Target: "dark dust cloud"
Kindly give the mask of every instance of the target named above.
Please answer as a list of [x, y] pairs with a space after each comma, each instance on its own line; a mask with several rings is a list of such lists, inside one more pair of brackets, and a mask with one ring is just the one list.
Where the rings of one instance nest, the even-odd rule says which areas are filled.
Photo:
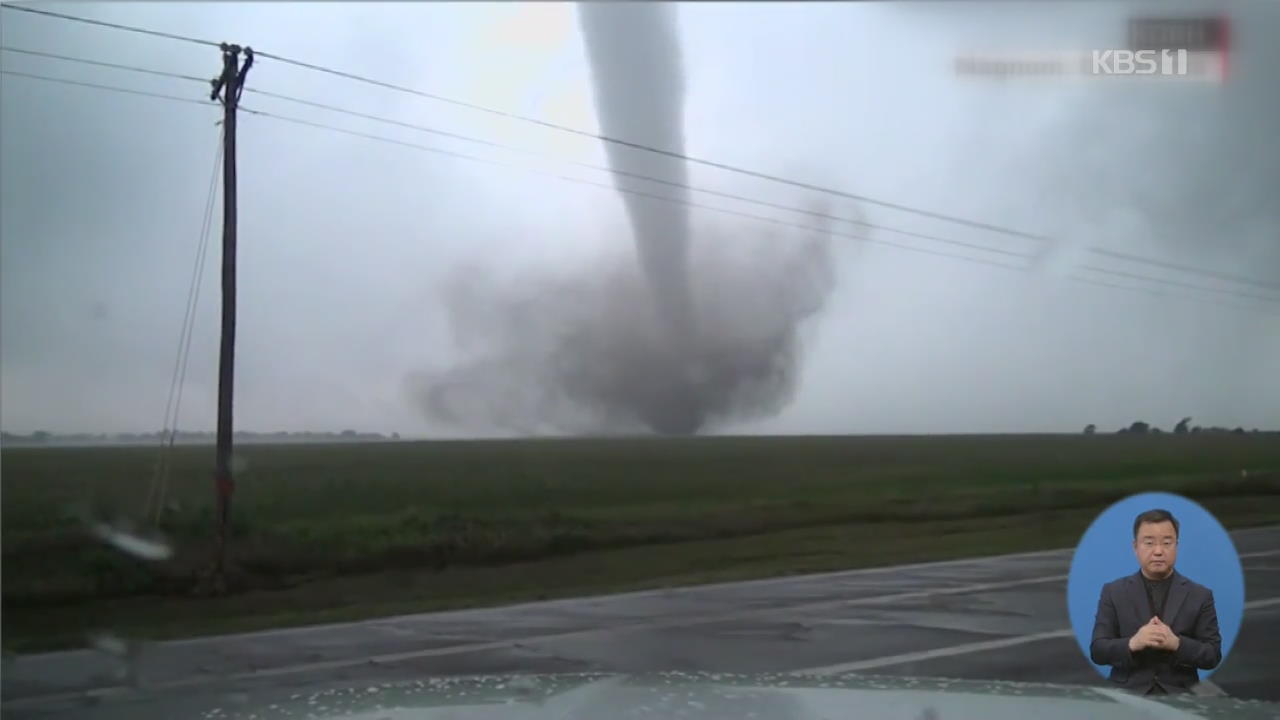
[[[414, 378], [414, 391], [429, 417], [452, 425], [527, 433], [627, 433], [647, 430], [667, 434], [693, 434], [726, 422], [772, 416], [786, 406], [794, 391], [801, 363], [801, 324], [821, 309], [835, 282], [826, 230], [761, 232], [757, 223], [724, 221], [691, 229], [688, 207], [623, 193], [635, 253], [575, 275], [498, 284], [479, 274], [459, 274], [445, 296], [456, 340], [469, 360], [447, 371]], [[591, 66], [597, 111], [604, 135], [683, 153], [683, 77], [672, 4], [580, 4], [579, 16]], [[608, 143], [608, 157], [613, 168], [686, 183], [687, 171], [683, 161]], [[687, 194], [663, 188], [666, 196], [685, 201]], [[618, 177], [618, 187], [648, 188]]]

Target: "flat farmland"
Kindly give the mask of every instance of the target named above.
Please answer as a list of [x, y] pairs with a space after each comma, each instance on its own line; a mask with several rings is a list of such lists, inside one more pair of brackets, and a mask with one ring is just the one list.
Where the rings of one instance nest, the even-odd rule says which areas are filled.
[[228, 593], [214, 598], [192, 594], [211, 554], [213, 531], [212, 446], [174, 447], [159, 529], [175, 552], [167, 561], [144, 563], [92, 538], [86, 523], [100, 521], [149, 528], [146, 510], [159, 450], [155, 447], [5, 448], [1, 451], [4, 645], [17, 651], [84, 644], [85, 633], [105, 628], [153, 639], [563, 596], [1060, 547], [1073, 544], [1097, 512], [1123, 495], [1150, 490], [1177, 492], [1199, 500], [1231, 528], [1280, 520], [1280, 434], [1237, 435], [1064, 435], [661, 438], [249, 445], [236, 449], [237, 486], [232, 511]]

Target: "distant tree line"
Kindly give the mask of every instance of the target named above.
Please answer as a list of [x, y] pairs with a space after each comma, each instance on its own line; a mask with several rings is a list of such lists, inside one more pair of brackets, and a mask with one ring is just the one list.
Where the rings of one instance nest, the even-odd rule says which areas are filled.
[[[1244, 435], [1247, 431], [1242, 427], [1230, 428], [1218, 426], [1204, 427], [1190, 425], [1192, 417], [1183, 417], [1175, 426], [1172, 432], [1179, 435], [1188, 434], [1227, 434]], [[1152, 426], [1144, 421], [1135, 421], [1129, 425], [1116, 430], [1118, 434], [1161, 434], [1165, 432], [1161, 428]], [[1098, 427], [1094, 424], [1088, 424], [1082, 432], [1087, 435], [1096, 434]], [[1263, 432], [1255, 428], [1250, 431], [1255, 434]]]
[[[162, 430], [150, 433], [88, 433], [58, 434], [40, 430], [27, 435], [6, 432], [0, 433], [0, 444], [31, 445], [66, 444], [70, 445], [89, 444], [158, 444], [169, 439], [169, 431]], [[337, 433], [308, 431], [298, 432], [281, 431], [268, 433], [245, 431], [233, 432], [235, 442], [252, 443], [307, 443], [393, 441], [401, 439], [399, 433], [384, 434], [371, 432], [361, 432], [348, 429]], [[173, 441], [177, 444], [213, 444], [216, 440], [216, 432], [179, 431], [173, 434]]]

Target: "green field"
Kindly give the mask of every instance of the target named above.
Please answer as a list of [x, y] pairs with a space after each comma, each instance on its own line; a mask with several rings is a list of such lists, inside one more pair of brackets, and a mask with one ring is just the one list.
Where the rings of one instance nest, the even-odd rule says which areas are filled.
[[174, 508], [162, 522], [177, 554], [165, 563], [143, 564], [89, 538], [82, 517], [141, 517], [158, 451], [152, 447], [4, 449], [0, 454], [3, 488], [3, 634], [6, 648], [22, 650], [80, 644], [86, 631], [105, 626], [150, 638], [227, 631], [594, 592], [1047, 548], [1072, 544], [1105, 505], [1135, 491], [1164, 490], [1195, 497], [1234, 527], [1280, 521], [1280, 436], [1262, 435], [818, 437], [496, 441], [249, 446], [238, 449], [229, 596], [193, 597], [194, 580], [207, 565], [212, 538], [212, 447], [179, 447], [174, 450], [169, 495]]

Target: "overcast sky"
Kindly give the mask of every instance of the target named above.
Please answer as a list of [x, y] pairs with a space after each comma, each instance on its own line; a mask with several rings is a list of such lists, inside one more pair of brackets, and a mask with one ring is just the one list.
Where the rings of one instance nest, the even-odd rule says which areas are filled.
[[[1049, 259], [1027, 273], [837, 238], [835, 291], [804, 330], [801, 372], [793, 399], [775, 417], [718, 428], [721, 433], [1075, 432], [1089, 422], [1111, 430], [1138, 418], [1168, 428], [1186, 414], [1201, 424], [1280, 428], [1280, 292], [1091, 254], [1100, 247], [1280, 284], [1280, 140], [1280, 99], [1276, 93], [1280, 4], [1234, 2], [1232, 74], [1226, 85], [1143, 81], [998, 80], [955, 76], [957, 53], [1121, 47], [1128, 14], [1206, 11], [1217, 4], [998, 3], [704, 4], [679, 6], [679, 32], [686, 74], [685, 125], [688, 154], [929, 210], [1053, 237]], [[429, 420], [406, 387], [416, 372], [444, 370], [465, 359], [448, 325], [440, 290], [464, 270], [500, 284], [590, 269], [634, 250], [619, 196], [613, 192], [242, 113], [239, 133], [240, 265], [236, 426], [254, 430], [369, 430], [431, 437], [461, 432]], [[219, 109], [6, 76], [0, 77], [0, 423], [7, 432], [152, 431], [161, 425], [218, 137]], [[589, 68], [573, 4], [106, 3], [40, 7], [254, 48], [584, 130], [597, 131]], [[598, 141], [260, 59], [249, 74], [248, 86], [514, 145], [567, 161], [608, 163]], [[209, 77], [221, 67], [213, 48], [3, 11], [2, 44]], [[216, 416], [218, 224], [205, 274], [179, 427], [211, 430]], [[608, 183], [608, 175], [245, 93], [247, 107]], [[836, 200], [834, 214], [1032, 255], [1044, 244], [864, 204]], [[197, 98], [208, 96], [200, 84], [2, 53], [2, 68]], [[691, 183], [789, 205], [809, 204], [812, 193], [694, 165]], [[876, 231], [873, 238], [1026, 265], [1024, 261]], [[698, 202], [811, 224], [802, 216], [694, 194]], [[1216, 289], [1203, 291], [1095, 273], [1089, 265]], [[752, 221], [695, 211], [695, 220], [757, 231]], [[1161, 296], [1083, 284], [1072, 275], [1169, 293]]]

